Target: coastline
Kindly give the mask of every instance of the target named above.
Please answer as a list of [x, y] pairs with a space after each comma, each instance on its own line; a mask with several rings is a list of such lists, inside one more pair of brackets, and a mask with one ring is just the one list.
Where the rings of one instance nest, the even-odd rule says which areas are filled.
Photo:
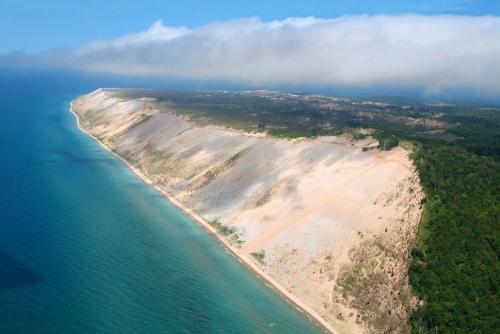
[[122, 161], [134, 174], [138, 178], [151, 186], [172, 204], [201, 226], [217, 241], [239, 261], [255, 274], [257, 278], [264, 282], [268, 286], [274, 290], [280, 296], [300, 312], [304, 314], [308, 319], [314, 323], [326, 333], [338, 334], [338, 332], [316, 312], [310, 307], [302, 302], [299, 298], [292, 294], [284, 287], [255, 264], [246, 256], [238, 253], [238, 249], [230, 244], [219, 235], [213, 227], [209, 225], [207, 221], [195, 212], [178, 201], [170, 195], [152, 183], [152, 181], [137, 168], [132, 165], [122, 157], [114, 152], [97, 138], [88, 132], [80, 126], [80, 120], [78, 115], [73, 110], [73, 101], [71, 101], [69, 111], [75, 116], [77, 128], [97, 142], [103, 148], [114, 156]]

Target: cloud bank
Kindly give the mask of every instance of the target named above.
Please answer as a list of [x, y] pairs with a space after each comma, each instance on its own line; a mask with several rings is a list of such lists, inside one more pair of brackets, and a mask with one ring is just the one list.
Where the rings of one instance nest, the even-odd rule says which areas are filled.
[[202, 80], [226, 80], [254, 85], [341, 86], [359, 87], [382, 86], [419, 86], [432, 95], [448, 90], [468, 89], [483, 95], [500, 95], [500, 17], [434, 16], [404, 15], [400, 16], [347, 16], [334, 19], [290, 18], [280, 21], [265, 22], [255, 18], [218, 22], [190, 29], [185, 27], [168, 27], [158, 20], [146, 31], [132, 34], [113, 40], [95, 42], [76, 49], [54, 50], [35, 55], [16, 53], [0, 56], [0, 64], [11, 66], [26, 66], [78, 70], [91, 72]]

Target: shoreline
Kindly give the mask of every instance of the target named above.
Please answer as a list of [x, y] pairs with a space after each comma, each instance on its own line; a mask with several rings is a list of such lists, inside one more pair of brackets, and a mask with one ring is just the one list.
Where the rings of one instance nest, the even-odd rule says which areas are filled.
[[238, 249], [218, 235], [215, 229], [201, 216], [174, 198], [163, 190], [153, 184], [149, 178], [137, 168], [131, 164], [121, 156], [114, 152], [97, 138], [88, 132], [80, 126], [80, 119], [77, 113], [73, 111], [73, 100], [70, 104], [69, 111], [74, 115], [78, 129], [94, 140], [103, 148], [121, 161], [132, 171], [135, 176], [150, 186], [163, 196], [168, 201], [177, 208], [202, 227], [232, 255], [242, 264], [251, 271], [254, 275], [286, 301], [290, 304], [299, 312], [303, 314], [312, 322], [326, 333], [338, 334], [338, 332], [315, 311], [310, 307], [302, 302], [299, 298], [292, 294], [283, 286], [274, 279], [255, 264], [246, 256], [238, 253]]

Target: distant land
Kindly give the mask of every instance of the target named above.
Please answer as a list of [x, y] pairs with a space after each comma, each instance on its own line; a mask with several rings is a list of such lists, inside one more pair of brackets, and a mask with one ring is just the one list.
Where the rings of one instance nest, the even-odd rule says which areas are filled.
[[500, 275], [498, 234], [500, 130], [500, 108], [442, 101], [422, 101], [399, 98], [352, 98], [278, 92], [265, 90], [237, 92], [182, 92], [167, 90], [125, 89], [99, 89], [72, 102], [71, 110], [77, 115], [79, 127], [128, 164], [133, 171], [211, 232], [229, 249], [288, 300], [308, 314], [326, 330], [335, 333], [421, 333], [437, 327], [444, 331], [493, 331], [498, 328], [498, 279]]

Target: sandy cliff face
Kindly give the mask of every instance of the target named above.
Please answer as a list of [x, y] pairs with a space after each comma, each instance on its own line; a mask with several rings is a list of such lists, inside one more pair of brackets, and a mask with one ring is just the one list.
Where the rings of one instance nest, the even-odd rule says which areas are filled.
[[184, 118], [157, 108], [153, 99], [122, 100], [111, 90], [99, 90], [76, 100], [72, 108], [79, 116], [81, 126], [118, 154], [138, 168], [162, 189], [215, 225], [237, 247], [240, 254], [251, 258], [292, 293], [309, 305], [340, 332], [408, 332], [407, 317], [413, 302], [407, 280], [407, 262], [409, 248], [414, 239], [419, 218], [422, 195], [416, 174], [405, 150], [398, 148], [385, 152], [376, 150], [361, 152], [367, 141], [354, 143], [342, 137], [324, 137], [312, 140], [288, 140], [258, 136], [215, 127], [197, 127]]

